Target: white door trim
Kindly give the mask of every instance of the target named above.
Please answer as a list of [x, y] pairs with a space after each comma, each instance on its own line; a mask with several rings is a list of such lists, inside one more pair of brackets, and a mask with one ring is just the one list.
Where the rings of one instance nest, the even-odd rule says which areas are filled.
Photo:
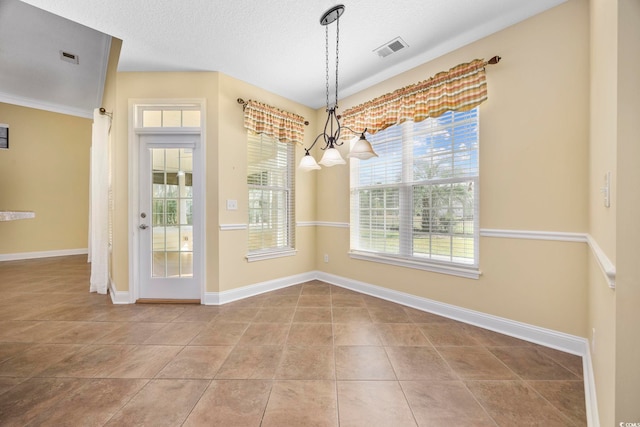
[[[191, 98], [181, 99], [129, 99], [128, 104], [128, 184], [129, 193], [128, 202], [128, 230], [129, 288], [129, 303], [135, 303], [139, 298], [139, 259], [138, 254], [139, 246], [139, 195], [139, 148], [141, 135], [156, 134], [175, 134], [193, 135], [199, 133], [200, 147], [200, 156], [193, 159], [195, 168], [196, 161], [201, 174], [201, 185], [194, 197], [198, 197], [200, 201], [197, 208], [201, 221], [202, 237], [193, 249], [201, 254], [194, 262], [194, 269], [199, 270], [201, 301], [204, 301], [206, 278], [206, 242], [205, 230], [207, 230], [206, 201], [206, 161], [206, 131], [205, 126], [206, 120], [206, 100], [201, 98], [195, 99]], [[187, 128], [183, 130], [173, 128], [149, 130], [135, 127], [137, 107], [153, 105], [164, 106], [182, 104], [199, 105], [201, 113], [201, 127], [199, 132], [194, 132], [193, 128]]]

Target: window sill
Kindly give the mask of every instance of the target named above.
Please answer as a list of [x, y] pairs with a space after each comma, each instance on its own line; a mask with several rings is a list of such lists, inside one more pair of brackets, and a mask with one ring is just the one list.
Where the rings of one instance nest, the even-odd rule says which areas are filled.
[[396, 266], [416, 269], [438, 273], [451, 275], [473, 279], [479, 279], [481, 273], [478, 267], [472, 266], [467, 266], [458, 264], [454, 265], [427, 261], [421, 262], [404, 258], [387, 256], [362, 252], [352, 251], [348, 253], [351, 258], [361, 260], [387, 264]]
[[284, 250], [272, 251], [256, 252], [247, 254], [246, 258], [248, 262], [252, 262], [265, 260], [279, 258], [283, 257], [294, 256], [297, 254], [297, 250], [293, 249], [288, 249]]

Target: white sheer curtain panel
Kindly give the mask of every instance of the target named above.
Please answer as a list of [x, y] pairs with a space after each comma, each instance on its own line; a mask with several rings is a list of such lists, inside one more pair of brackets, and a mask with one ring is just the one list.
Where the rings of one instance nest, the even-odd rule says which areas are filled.
[[108, 144], [111, 117], [100, 113], [99, 109], [95, 109], [92, 130], [92, 144], [90, 154], [90, 192], [88, 260], [91, 264], [90, 287], [90, 292], [96, 292], [102, 294], [107, 294], [109, 275], [109, 232], [108, 228], [109, 206], [108, 157], [109, 159]]

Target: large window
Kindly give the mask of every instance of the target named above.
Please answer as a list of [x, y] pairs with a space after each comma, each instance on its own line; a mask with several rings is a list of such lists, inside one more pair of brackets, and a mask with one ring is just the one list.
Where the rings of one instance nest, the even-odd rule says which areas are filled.
[[451, 112], [416, 123], [409, 121], [386, 129], [368, 137], [379, 157], [364, 161], [351, 159], [351, 252], [353, 257], [373, 260], [476, 278], [478, 271], [478, 108], [464, 112]]
[[294, 156], [295, 144], [279, 142], [274, 138], [261, 134], [254, 134], [248, 131], [248, 163], [247, 180], [249, 196], [248, 220], [249, 236], [249, 252], [248, 259], [253, 260], [293, 254], [294, 244]]

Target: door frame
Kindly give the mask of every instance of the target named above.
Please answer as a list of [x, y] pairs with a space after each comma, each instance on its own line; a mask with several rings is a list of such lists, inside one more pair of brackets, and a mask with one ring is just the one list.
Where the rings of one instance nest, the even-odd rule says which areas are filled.
[[[194, 197], [198, 199], [197, 206], [194, 206], [200, 219], [200, 226], [198, 232], [201, 238], [194, 242], [194, 252], [200, 255], [194, 257], [194, 275], [199, 283], [201, 303], [204, 303], [206, 278], [206, 243], [206, 188], [206, 143], [205, 127], [206, 109], [205, 99], [129, 99], [128, 118], [129, 128], [128, 149], [128, 184], [129, 192], [128, 215], [129, 303], [135, 303], [139, 298], [140, 288], [139, 277], [140, 269], [139, 254], [140, 246], [139, 213], [140, 207], [139, 154], [142, 135], [154, 135], [158, 136], [167, 135], [196, 137], [196, 145], [199, 155], [193, 157], [194, 167], [199, 170], [199, 177], [195, 177], [201, 184], [197, 190], [194, 187]], [[185, 105], [198, 107], [201, 113], [201, 126], [197, 128], [145, 128], [138, 126], [141, 109], [155, 106], [159, 108]]]

